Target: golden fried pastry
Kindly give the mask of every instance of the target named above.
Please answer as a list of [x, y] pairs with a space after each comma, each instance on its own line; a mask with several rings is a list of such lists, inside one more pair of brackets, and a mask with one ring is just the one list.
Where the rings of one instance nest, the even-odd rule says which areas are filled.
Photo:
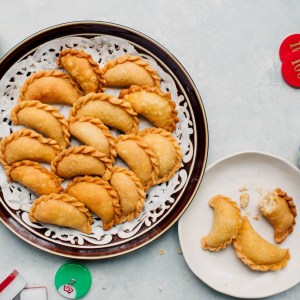
[[201, 245], [204, 250], [214, 251], [218, 251], [227, 247], [237, 236], [238, 232], [242, 225], [242, 219], [240, 211], [236, 203], [229, 198], [225, 196], [221, 195], [216, 195], [210, 199], [209, 204], [214, 210], [214, 219], [213, 224], [210, 231], [208, 235], [202, 238]]
[[123, 160], [136, 175], [140, 180], [146, 191], [148, 189], [152, 186], [157, 183], [159, 171], [158, 161], [156, 156], [148, 145], [142, 141], [141, 137], [130, 134], [132, 135], [120, 135], [116, 140], [116, 148], [118, 156]]
[[102, 77], [105, 81], [105, 86], [122, 87], [128, 87], [132, 85], [143, 85], [152, 87], [160, 85], [160, 79], [158, 76], [156, 71], [145, 61], [141, 57], [137, 56], [132, 56], [128, 54], [109, 61], [108, 61], [101, 70], [102, 74]]
[[53, 139], [57, 141], [59, 145], [65, 148], [69, 145], [69, 139], [70, 135], [66, 121], [63, 115], [59, 113], [57, 109], [52, 106], [45, 104], [35, 100], [25, 100], [20, 102], [13, 108], [11, 112], [10, 117], [14, 125], [23, 125], [34, 129], [44, 135]]
[[29, 218], [31, 222], [36, 223], [40, 222], [72, 228], [79, 230], [87, 234], [91, 234], [92, 230], [90, 225], [93, 223], [93, 219], [89, 211], [83, 203], [79, 201], [75, 198], [65, 194], [51, 194], [47, 195], [44, 195], [34, 201], [31, 208], [29, 212]]
[[76, 117], [74, 116], [80, 115], [92, 117], [100, 119], [106, 126], [118, 129], [125, 133], [136, 133], [138, 128], [138, 121], [137, 114], [131, 107], [130, 103], [124, 101], [113, 96], [102, 93], [91, 93], [78, 99], [78, 101], [74, 104], [70, 114], [71, 117]]
[[68, 122], [69, 128], [70, 133], [77, 139], [84, 144], [95, 147], [113, 161], [117, 154], [116, 155], [115, 143], [114, 138], [107, 127], [103, 123], [103, 122], [98, 119], [92, 117], [88, 117], [80, 115], [69, 118]]
[[39, 134], [32, 130], [28, 129], [21, 129], [21, 130], [14, 132], [8, 136], [4, 137], [1, 141], [0, 163], [5, 167], [17, 161], [28, 160], [37, 161], [50, 163], [62, 149], [55, 140], [49, 138], [45, 138]]
[[98, 63], [93, 60], [91, 56], [82, 50], [70, 49], [65, 49], [60, 52], [59, 57], [57, 61], [57, 65], [62, 68], [66, 70], [69, 74], [81, 87], [84, 92], [87, 93], [102, 91], [104, 91], [103, 85], [105, 81], [102, 79], [100, 69]]
[[116, 166], [113, 169], [111, 178], [109, 182], [116, 190], [120, 200], [121, 215], [118, 220], [118, 223], [122, 223], [126, 221], [130, 221], [138, 216], [141, 212], [144, 206], [146, 194], [145, 195], [144, 189], [140, 181], [133, 172], [121, 167]]
[[91, 146], [74, 146], [64, 150], [51, 162], [51, 170], [58, 176], [62, 178], [71, 178], [82, 175], [97, 175], [101, 176], [106, 179], [109, 179], [111, 174], [112, 164], [110, 159], [106, 157], [106, 155], [95, 148]]
[[273, 191], [267, 194], [262, 200], [259, 204], [259, 209], [261, 213], [272, 225], [274, 229], [274, 238], [277, 243], [283, 242], [289, 234], [293, 232], [294, 226], [296, 223], [295, 218], [297, 215], [296, 207], [294, 203], [292, 198], [288, 196], [285, 192], [278, 188]]
[[163, 129], [155, 128], [147, 128], [140, 132], [139, 135], [145, 143], [149, 146], [156, 156], [158, 160], [159, 174], [157, 184], [167, 181], [174, 176], [175, 172], [179, 169], [181, 162], [182, 158], [182, 154], [179, 146], [177, 141], [170, 132]]
[[42, 70], [44, 71], [39, 71], [31, 75], [25, 82], [21, 88], [20, 94], [18, 99], [19, 101], [28, 100], [38, 100], [44, 103], [57, 103], [61, 104], [72, 105], [82, 94], [76, 82], [68, 75], [62, 72], [55, 70]]
[[287, 263], [290, 258], [290, 254], [288, 249], [282, 249], [270, 243], [261, 237], [252, 227], [247, 217], [243, 217], [243, 223], [241, 228], [238, 232], [237, 236], [233, 243], [235, 251], [238, 257], [249, 267], [254, 270], [262, 271], [266, 271], [270, 270], [274, 271], [279, 270], [285, 267]]
[[120, 213], [120, 208], [119, 199], [118, 195], [113, 187], [106, 181], [99, 177], [83, 176], [85, 177], [76, 177], [67, 187], [65, 191], [68, 194], [76, 198], [83, 203], [94, 213], [102, 220], [102, 226], [103, 230], [108, 230], [116, 224]]
[[61, 179], [59, 178], [53, 173], [40, 165], [36, 162], [31, 161], [27, 160], [22, 161], [13, 163], [10, 167], [8, 167], [6, 171], [7, 175], [9, 181], [14, 181], [19, 183], [28, 188], [38, 195], [44, 195], [54, 193], [62, 193], [63, 189], [61, 185]]
[[172, 101], [169, 93], [164, 93], [157, 88], [156, 87], [152, 88], [147, 86], [131, 86], [129, 89], [123, 90], [120, 93], [119, 98], [129, 102], [135, 111], [143, 116], [151, 122], [157, 127], [162, 128], [168, 131], [172, 132], [176, 129], [176, 124], [179, 120], [177, 114], [176, 108], [176, 104]]

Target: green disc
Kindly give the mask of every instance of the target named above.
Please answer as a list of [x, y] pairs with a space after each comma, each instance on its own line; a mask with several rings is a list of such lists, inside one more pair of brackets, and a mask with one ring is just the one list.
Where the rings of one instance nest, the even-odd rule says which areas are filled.
[[81, 298], [86, 295], [90, 288], [91, 287], [92, 279], [91, 275], [88, 269], [84, 265], [76, 263], [66, 263], [60, 267], [56, 273], [55, 278], [55, 284], [56, 288], [60, 294], [67, 298], [72, 299], [77, 299]]

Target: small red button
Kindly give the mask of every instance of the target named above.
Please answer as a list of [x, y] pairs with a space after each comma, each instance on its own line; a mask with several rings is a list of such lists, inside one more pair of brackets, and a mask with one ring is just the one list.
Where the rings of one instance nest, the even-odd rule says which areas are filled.
[[285, 81], [290, 85], [294, 87], [300, 87], [300, 51], [296, 51], [287, 55], [284, 59], [282, 65], [281, 72], [282, 70], [282, 75]]
[[300, 34], [293, 34], [284, 39], [279, 49], [279, 55], [282, 62], [283, 62], [286, 56], [292, 52], [294, 52], [298, 50], [300, 50]]

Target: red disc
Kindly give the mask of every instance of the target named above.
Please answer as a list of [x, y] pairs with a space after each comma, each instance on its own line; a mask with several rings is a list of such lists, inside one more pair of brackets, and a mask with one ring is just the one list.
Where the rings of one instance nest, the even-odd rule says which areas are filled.
[[279, 54], [281, 61], [283, 61], [287, 55], [298, 50], [300, 50], [300, 34], [293, 34], [284, 39], [281, 45], [279, 50]]
[[300, 86], [300, 51], [296, 51], [287, 55], [283, 61], [281, 71], [282, 71], [282, 75], [285, 81], [291, 86], [299, 88]]

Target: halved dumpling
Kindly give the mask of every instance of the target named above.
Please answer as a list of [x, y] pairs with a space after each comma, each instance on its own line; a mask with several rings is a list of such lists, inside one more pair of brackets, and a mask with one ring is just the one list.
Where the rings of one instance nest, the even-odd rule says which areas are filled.
[[293, 198], [289, 197], [285, 192], [278, 188], [273, 191], [267, 194], [262, 200], [259, 204], [259, 209], [261, 213], [272, 225], [274, 229], [274, 238], [277, 243], [283, 242], [289, 234], [293, 232], [294, 226], [296, 223], [295, 219], [297, 215], [296, 207], [293, 201]]
[[152, 186], [157, 182], [159, 172], [158, 161], [156, 156], [148, 145], [142, 141], [140, 137], [130, 134], [132, 135], [121, 135], [117, 138], [116, 143], [116, 148], [118, 156], [124, 161], [140, 180], [145, 190], [149, 189]]
[[118, 129], [125, 133], [136, 133], [138, 128], [139, 121], [137, 117], [137, 113], [134, 111], [129, 103], [117, 98], [113, 96], [102, 93], [91, 93], [78, 99], [78, 101], [74, 104], [70, 114], [71, 117], [76, 117], [74, 116], [80, 115], [92, 117], [100, 119], [106, 126]]
[[140, 132], [139, 135], [145, 143], [149, 146], [156, 156], [158, 160], [159, 174], [157, 184], [168, 181], [175, 173], [179, 169], [181, 162], [182, 158], [182, 154], [179, 146], [177, 141], [170, 132], [163, 129], [155, 128], [147, 128]]
[[44, 103], [57, 103], [61, 104], [72, 105], [82, 94], [77, 83], [73, 81], [71, 77], [65, 73], [55, 70], [43, 70], [37, 72], [33, 74], [26, 80], [21, 89], [18, 101], [29, 100], [38, 100]]
[[8, 136], [4, 137], [1, 141], [1, 145], [0, 160], [1, 164], [5, 167], [12, 164], [17, 161], [28, 160], [44, 162], [50, 163], [62, 149], [55, 140], [49, 138], [45, 138], [41, 135], [32, 130], [28, 129], [21, 129], [21, 130], [14, 132]]
[[19, 183], [28, 188], [38, 195], [44, 195], [54, 193], [60, 194], [63, 190], [61, 183], [62, 180], [53, 173], [42, 166], [36, 162], [25, 160], [18, 162], [14, 163], [6, 169], [7, 176], [9, 181], [14, 181]]
[[69, 140], [70, 134], [68, 130], [67, 122], [62, 114], [54, 107], [40, 102], [35, 100], [25, 100], [20, 102], [13, 108], [11, 112], [10, 117], [14, 125], [23, 125], [31, 128], [36, 130], [44, 135], [53, 139], [57, 141], [59, 145], [65, 148], [70, 144]]
[[120, 208], [119, 199], [118, 195], [113, 187], [106, 181], [99, 177], [83, 176], [85, 177], [76, 177], [67, 187], [65, 191], [68, 194], [76, 198], [83, 203], [94, 213], [102, 220], [102, 226], [103, 230], [108, 230], [117, 223], [120, 213]]
[[88, 117], [80, 115], [68, 119], [69, 130], [72, 135], [81, 142], [86, 145], [92, 146], [96, 148], [101, 152], [103, 152], [106, 156], [114, 161], [115, 156], [116, 158], [115, 140], [107, 127], [103, 123], [103, 122], [98, 119], [92, 117]]
[[168, 131], [172, 132], [176, 129], [176, 124], [179, 120], [177, 115], [176, 106], [175, 102], [172, 101], [169, 93], [164, 93], [156, 87], [152, 88], [147, 86], [132, 86], [128, 89], [120, 91], [119, 99], [120, 98], [128, 102], [129, 102], [135, 111], [143, 116], [151, 122], [157, 127], [162, 128]]
[[106, 179], [109, 179], [111, 174], [112, 164], [111, 160], [107, 158], [105, 154], [99, 151], [95, 148], [91, 146], [74, 146], [62, 151], [52, 162], [51, 165], [51, 170], [60, 177], [65, 178], [71, 178], [82, 175], [98, 175]]
[[109, 182], [116, 190], [120, 200], [121, 215], [118, 220], [118, 223], [122, 223], [126, 221], [130, 221], [133, 219], [138, 217], [144, 207], [146, 195], [143, 187], [140, 181], [133, 172], [127, 169], [117, 166], [113, 168], [113, 169], [111, 178]]
[[36, 223], [40, 222], [45, 223], [72, 228], [79, 230], [87, 234], [91, 234], [92, 230], [90, 225], [93, 223], [93, 219], [89, 211], [83, 203], [79, 201], [75, 198], [65, 194], [50, 194], [48, 195], [44, 195], [34, 201], [31, 208], [29, 212], [29, 218], [31, 222]]
[[144, 60], [138, 56], [134, 56], [127, 54], [112, 60], [108, 61], [101, 70], [102, 74], [102, 77], [105, 81], [105, 86], [124, 87], [134, 85], [156, 86], [160, 86], [160, 79], [158, 76], [156, 71]]
[[100, 69], [98, 63], [93, 60], [91, 55], [82, 50], [70, 49], [65, 49], [60, 52], [59, 57], [57, 61], [57, 65], [62, 68], [66, 70], [69, 74], [81, 87], [85, 93], [89, 93], [93, 92], [104, 91], [103, 85], [105, 81], [102, 79]]
[[240, 229], [236, 238], [233, 243], [235, 251], [238, 257], [249, 267], [254, 270], [262, 271], [266, 271], [270, 270], [274, 271], [279, 270], [285, 267], [287, 263], [290, 258], [290, 254], [288, 249], [282, 249], [270, 243], [261, 237], [252, 227], [247, 217], [243, 217], [243, 223], [241, 229]]
[[236, 203], [229, 198], [225, 196], [221, 195], [216, 195], [210, 199], [209, 204], [214, 210], [214, 219], [213, 224], [210, 231], [208, 235], [202, 238], [201, 245], [204, 250], [214, 251], [218, 251], [223, 249], [227, 247], [235, 239], [242, 224], [242, 219], [240, 211]]

